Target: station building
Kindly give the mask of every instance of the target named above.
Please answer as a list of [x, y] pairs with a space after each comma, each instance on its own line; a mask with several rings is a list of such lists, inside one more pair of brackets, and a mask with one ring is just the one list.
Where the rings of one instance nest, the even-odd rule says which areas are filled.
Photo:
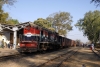
[[2, 24], [0, 24], [0, 45], [3, 38], [5, 43], [6, 44], [9, 40], [11, 45], [12, 43], [15, 50], [16, 49], [16, 45], [18, 45], [19, 41], [19, 34], [20, 30], [27, 26], [32, 24], [32, 22], [27, 22], [23, 23], [16, 25]]

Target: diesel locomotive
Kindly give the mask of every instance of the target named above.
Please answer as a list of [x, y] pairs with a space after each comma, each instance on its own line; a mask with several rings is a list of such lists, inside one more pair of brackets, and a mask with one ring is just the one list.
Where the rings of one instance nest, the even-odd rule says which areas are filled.
[[70, 47], [75, 45], [75, 41], [59, 35], [57, 32], [44, 28], [34, 24], [30, 25], [29, 25], [25, 27], [18, 32], [19, 36], [18, 34], [19, 38], [19, 43], [20, 45], [19, 46], [20, 52], [31, 52], [40, 51], [44, 51], [53, 49], [57, 50], [57, 49]]

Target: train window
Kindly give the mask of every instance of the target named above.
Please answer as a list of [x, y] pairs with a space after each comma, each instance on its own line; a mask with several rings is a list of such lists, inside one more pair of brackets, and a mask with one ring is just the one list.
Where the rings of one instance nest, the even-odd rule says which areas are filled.
[[36, 41], [36, 36], [32, 36], [32, 40]]

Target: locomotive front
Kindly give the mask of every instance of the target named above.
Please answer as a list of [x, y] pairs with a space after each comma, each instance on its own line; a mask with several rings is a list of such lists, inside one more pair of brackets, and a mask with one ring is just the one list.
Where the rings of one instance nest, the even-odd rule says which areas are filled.
[[20, 34], [20, 48], [21, 52], [32, 52], [37, 51], [39, 38], [40, 32], [40, 30], [34, 27], [28, 26], [23, 29], [23, 34]]

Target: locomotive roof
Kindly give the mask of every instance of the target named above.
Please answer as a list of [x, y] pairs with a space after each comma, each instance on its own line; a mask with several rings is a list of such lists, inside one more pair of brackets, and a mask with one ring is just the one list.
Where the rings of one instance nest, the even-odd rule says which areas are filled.
[[46, 30], [50, 32], [56, 33], [56, 32], [51, 30], [44, 27], [42, 27], [30, 22], [29, 25], [30, 23], [31, 27], [36, 27], [40, 29]]

